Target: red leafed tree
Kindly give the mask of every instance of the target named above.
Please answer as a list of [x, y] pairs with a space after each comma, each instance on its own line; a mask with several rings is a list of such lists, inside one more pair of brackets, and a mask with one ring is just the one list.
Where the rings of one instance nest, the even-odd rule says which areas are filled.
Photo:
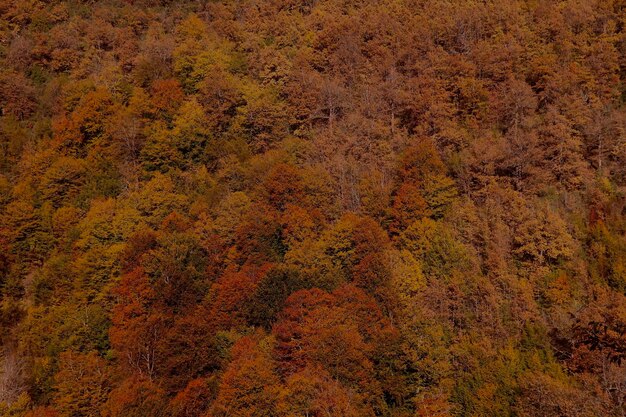
[[273, 207], [279, 210], [284, 210], [287, 204], [300, 204], [304, 197], [304, 187], [302, 175], [294, 165], [284, 164], [276, 164], [270, 171], [263, 184], [264, 190], [268, 203]]
[[190, 381], [185, 388], [178, 393], [171, 401], [168, 407], [169, 412], [171, 412], [172, 417], [197, 417], [204, 416], [216, 394], [215, 390], [216, 386], [213, 379], [198, 378]]
[[169, 416], [166, 406], [167, 405], [165, 394], [155, 383], [143, 377], [131, 376], [121, 382], [117, 388], [112, 391], [109, 397], [109, 401], [102, 407], [102, 417], [162, 417]]
[[151, 379], [155, 378], [157, 362], [162, 358], [157, 358], [157, 346], [164, 333], [166, 325], [165, 317], [152, 307], [156, 296], [142, 268], [138, 267], [123, 276], [115, 292], [118, 298], [118, 304], [113, 308], [112, 325], [109, 334], [112, 346], [118, 354], [119, 361], [123, 368], [130, 372]]
[[271, 355], [271, 341], [258, 335], [244, 337], [237, 342], [231, 350], [232, 360], [221, 378], [219, 392], [208, 415], [212, 417], [258, 417], [275, 415], [279, 391], [279, 380]]
[[174, 79], [167, 79], [163, 80], [155, 80], [152, 84], [151, 93], [152, 103], [158, 112], [161, 112], [167, 115], [171, 115], [182, 102], [184, 98], [184, 94], [180, 83]]
[[215, 283], [211, 288], [209, 313], [214, 327], [226, 329], [244, 324], [245, 320], [244, 309], [245, 304], [252, 299], [259, 284], [264, 276], [271, 267], [271, 264], [264, 264], [260, 266], [251, 265], [245, 266], [239, 271], [235, 271], [234, 268], [228, 269]]
[[279, 362], [279, 368], [284, 376], [292, 375], [309, 366], [320, 367], [326, 370], [330, 375], [368, 398], [370, 402], [375, 403], [381, 394], [381, 388], [375, 376], [374, 363], [377, 353], [397, 335], [390, 324], [382, 315], [375, 301], [362, 290], [352, 285], [345, 285], [330, 293], [317, 289], [299, 291], [290, 296], [278, 322], [274, 325], [273, 330], [277, 342], [275, 351]]
[[372, 411], [363, 404], [361, 396], [344, 386], [338, 381], [330, 376], [324, 369], [317, 367], [308, 367], [286, 379], [284, 391], [281, 393], [280, 410], [288, 415], [325, 416], [337, 416], [352, 417], [372, 415]]
[[391, 209], [393, 219], [389, 230], [394, 233], [400, 233], [415, 221], [429, 215], [428, 205], [420, 189], [415, 185], [408, 183], [403, 183], [397, 191], [394, 197]]

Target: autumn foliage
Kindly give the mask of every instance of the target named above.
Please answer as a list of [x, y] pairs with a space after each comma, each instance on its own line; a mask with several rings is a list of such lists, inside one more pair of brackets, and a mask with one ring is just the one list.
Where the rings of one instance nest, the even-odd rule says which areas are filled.
[[0, 0], [0, 417], [589, 417], [626, 415], [626, 5], [623, 0], [180, 0]]

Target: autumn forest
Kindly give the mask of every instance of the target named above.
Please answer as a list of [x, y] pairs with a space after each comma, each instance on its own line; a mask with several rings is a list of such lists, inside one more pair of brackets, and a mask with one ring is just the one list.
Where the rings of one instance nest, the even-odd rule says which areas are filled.
[[626, 0], [0, 0], [0, 417], [626, 417]]

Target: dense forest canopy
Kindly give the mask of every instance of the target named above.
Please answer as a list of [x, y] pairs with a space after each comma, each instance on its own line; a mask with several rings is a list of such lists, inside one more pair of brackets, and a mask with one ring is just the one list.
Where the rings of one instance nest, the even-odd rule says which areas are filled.
[[624, 417], [626, 411], [626, 0], [0, 0], [0, 415], [8, 417], [428, 417]]

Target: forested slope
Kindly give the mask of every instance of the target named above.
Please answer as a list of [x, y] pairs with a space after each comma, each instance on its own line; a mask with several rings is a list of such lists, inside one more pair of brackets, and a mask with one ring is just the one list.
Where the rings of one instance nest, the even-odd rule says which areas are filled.
[[626, 415], [626, 5], [623, 0], [214, 0], [210, 1], [124, 0], [0, 0], [0, 415], [15, 417], [142, 417], [449, 416], [586, 417]]

